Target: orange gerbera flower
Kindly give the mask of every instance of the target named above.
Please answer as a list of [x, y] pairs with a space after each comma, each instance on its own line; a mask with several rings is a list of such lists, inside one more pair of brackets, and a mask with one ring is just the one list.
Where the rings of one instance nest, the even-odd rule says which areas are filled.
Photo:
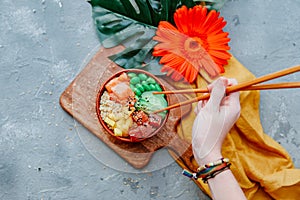
[[160, 21], [156, 34], [153, 39], [159, 42], [154, 48], [153, 55], [162, 57], [159, 63], [163, 64], [161, 71], [164, 72], [176, 81], [180, 80], [184, 78], [191, 83], [195, 80], [199, 72], [204, 70], [212, 78], [217, 77], [220, 73], [224, 72], [223, 66], [227, 64], [227, 60], [232, 56], [226, 51], [230, 49], [227, 43], [231, 40], [228, 37], [228, 33], [223, 31], [222, 29], [226, 24], [223, 17], [219, 17], [220, 13], [213, 10], [208, 12], [207, 8], [199, 5], [189, 9], [185, 5], [175, 11], [174, 20], [177, 28], [168, 22], [166, 21]]

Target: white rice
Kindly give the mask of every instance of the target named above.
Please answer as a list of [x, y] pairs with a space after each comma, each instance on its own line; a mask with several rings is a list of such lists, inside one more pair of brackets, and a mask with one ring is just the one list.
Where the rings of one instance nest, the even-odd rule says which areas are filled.
[[102, 119], [105, 119], [108, 115], [112, 113], [116, 115], [119, 114], [121, 114], [123, 110], [123, 105], [114, 101], [110, 100], [110, 97], [107, 91], [106, 91], [102, 94], [100, 102], [100, 108], [99, 108], [101, 112], [100, 111]]

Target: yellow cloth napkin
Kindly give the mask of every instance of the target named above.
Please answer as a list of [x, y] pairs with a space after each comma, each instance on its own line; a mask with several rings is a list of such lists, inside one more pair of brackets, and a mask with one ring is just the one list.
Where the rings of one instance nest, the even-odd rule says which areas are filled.
[[[227, 157], [232, 161], [231, 169], [236, 178], [248, 199], [253, 199], [257, 200], [264, 199], [280, 199], [293, 200], [300, 199], [300, 169], [295, 169], [292, 161], [285, 149], [270, 137], [264, 133], [260, 120], [259, 111], [259, 106], [260, 96], [259, 91], [245, 91], [240, 94], [241, 109], [241, 113], [240, 117], [226, 138], [222, 148], [223, 157]], [[234, 78], [241, 82], [248, 81], [256, 77], [244, 67], [236, 58], [232, 57], [229, 61], [228, 66], [225, 67], [226, 72], [222, 75], [229, 78]], [[178, 127], [178, 132], [180, 136], [188, 141], [191, 141], [191, 131], [195, 115], [193, 110], [188, 116], [182, 119], [182, 123]], [[211, 196], [208, 185], [203, 183], [201, 179], [194, 182], [206, 193]], [[208, 84], [199, 76], [195, 87], [203, 88]], [[181, 167], [185, 167], [183, 163], [178, 160], [176, 161]], [[182, 85], [177, 86], [182, 87]]]

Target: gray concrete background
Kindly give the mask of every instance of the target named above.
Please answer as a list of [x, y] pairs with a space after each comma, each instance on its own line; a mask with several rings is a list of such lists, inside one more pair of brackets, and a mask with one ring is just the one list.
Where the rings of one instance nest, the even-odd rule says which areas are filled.
[[[29, 200], [44, 199], [98, 199], [109, 200], [129, 199], [133, 200], [144, 199], [207, 199], [194, 183], [181, 175], [181, 169], [174, 161], [163, 167], [145, 173], [135, 171], [124, 172], [112, 167], [97, 157], [86, 142], [96, 138], [81, 139], [80, 135], [90, 134], [60, 108], [58, 101], [61, 93], [81, 70], [85, 59], [90, 57], [94, 48], [100, 44], [95, 32], [91, 16], [91, 8], [88, 3], [82, 0], [26, 0], [20, 1], [0, 0], [0, 84], [1, 88], [0, 97], [0, 199], [7, 200], [25, 199]], [[300, 63], [300, 1], [296, 0], [279, 1], [271, 0], [233, 0], [226, 3], [220, 12], [228, 22], [226, 29], [231, 35], [231, 52], [251, 71], [258, 77]], [[299, 103], [300, 90], [261, 91], [261, 119], [265, 132], [283, 145], [292, 156], [296, 166], [300, 168]], [[277, 81], [299, 81], [299, 73], [282, 78]], [[154, 159], [171, 160], [166, 152], [160, 151]], [[98, 145], [109, 155], [110, 151], [101, 141]], [[125, 164], [117, 156], [110, 159], [115, 163]]]

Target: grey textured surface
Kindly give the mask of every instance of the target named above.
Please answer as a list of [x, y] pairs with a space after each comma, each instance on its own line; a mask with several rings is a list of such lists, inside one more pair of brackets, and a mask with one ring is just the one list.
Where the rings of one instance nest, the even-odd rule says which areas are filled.
[[[90, 150], [87, 141], [96, 139], [92, 137], [84, 140], [79, 136], [90, 134], [60, 108], [58, 101], [61, 93], [81, 70], [84, 62], [99, 44], [92, 22], [90, 5], [82, 0], [40, 0], [34, 1], [28, 0], [18, 1], [0, 0], [0, 82], [1, 88], [0, 103], [0, 199], [6, 200], [29, 199], [101, 199], [105, 200], [134, 199], [207, 199], [194, 183], [181, 175], [181, 169], [174, 161], [158, 169], [154, 167], [147, 172], [124, 172], [114, 167], [110, 167], [109, 160], [116, 164], [124, 165], [123, 161], [116, 156], [106, 160], [101, 160]], [[227, 2], [220, 12], [228, 22], [226, 29], [231, 35], [231, 52], [251, 71], [258, 77], [300, 63], [300, 1], [290, 0], [285, 1], [233, 0]], [[261, 91], [261, 119], [265, 131], [284, 146], [293, 158], [296, 166], [300, 168], [299, 104], [300, 90]], [[279, 79], [283, 81], [299, 81], [299, 74], [295, 74]], [[155, 155], [155, 159], [170, 160], [169, 155], [163, 151]], [[111, 152], [103, 143], [97, 143], [108, 156]]]

